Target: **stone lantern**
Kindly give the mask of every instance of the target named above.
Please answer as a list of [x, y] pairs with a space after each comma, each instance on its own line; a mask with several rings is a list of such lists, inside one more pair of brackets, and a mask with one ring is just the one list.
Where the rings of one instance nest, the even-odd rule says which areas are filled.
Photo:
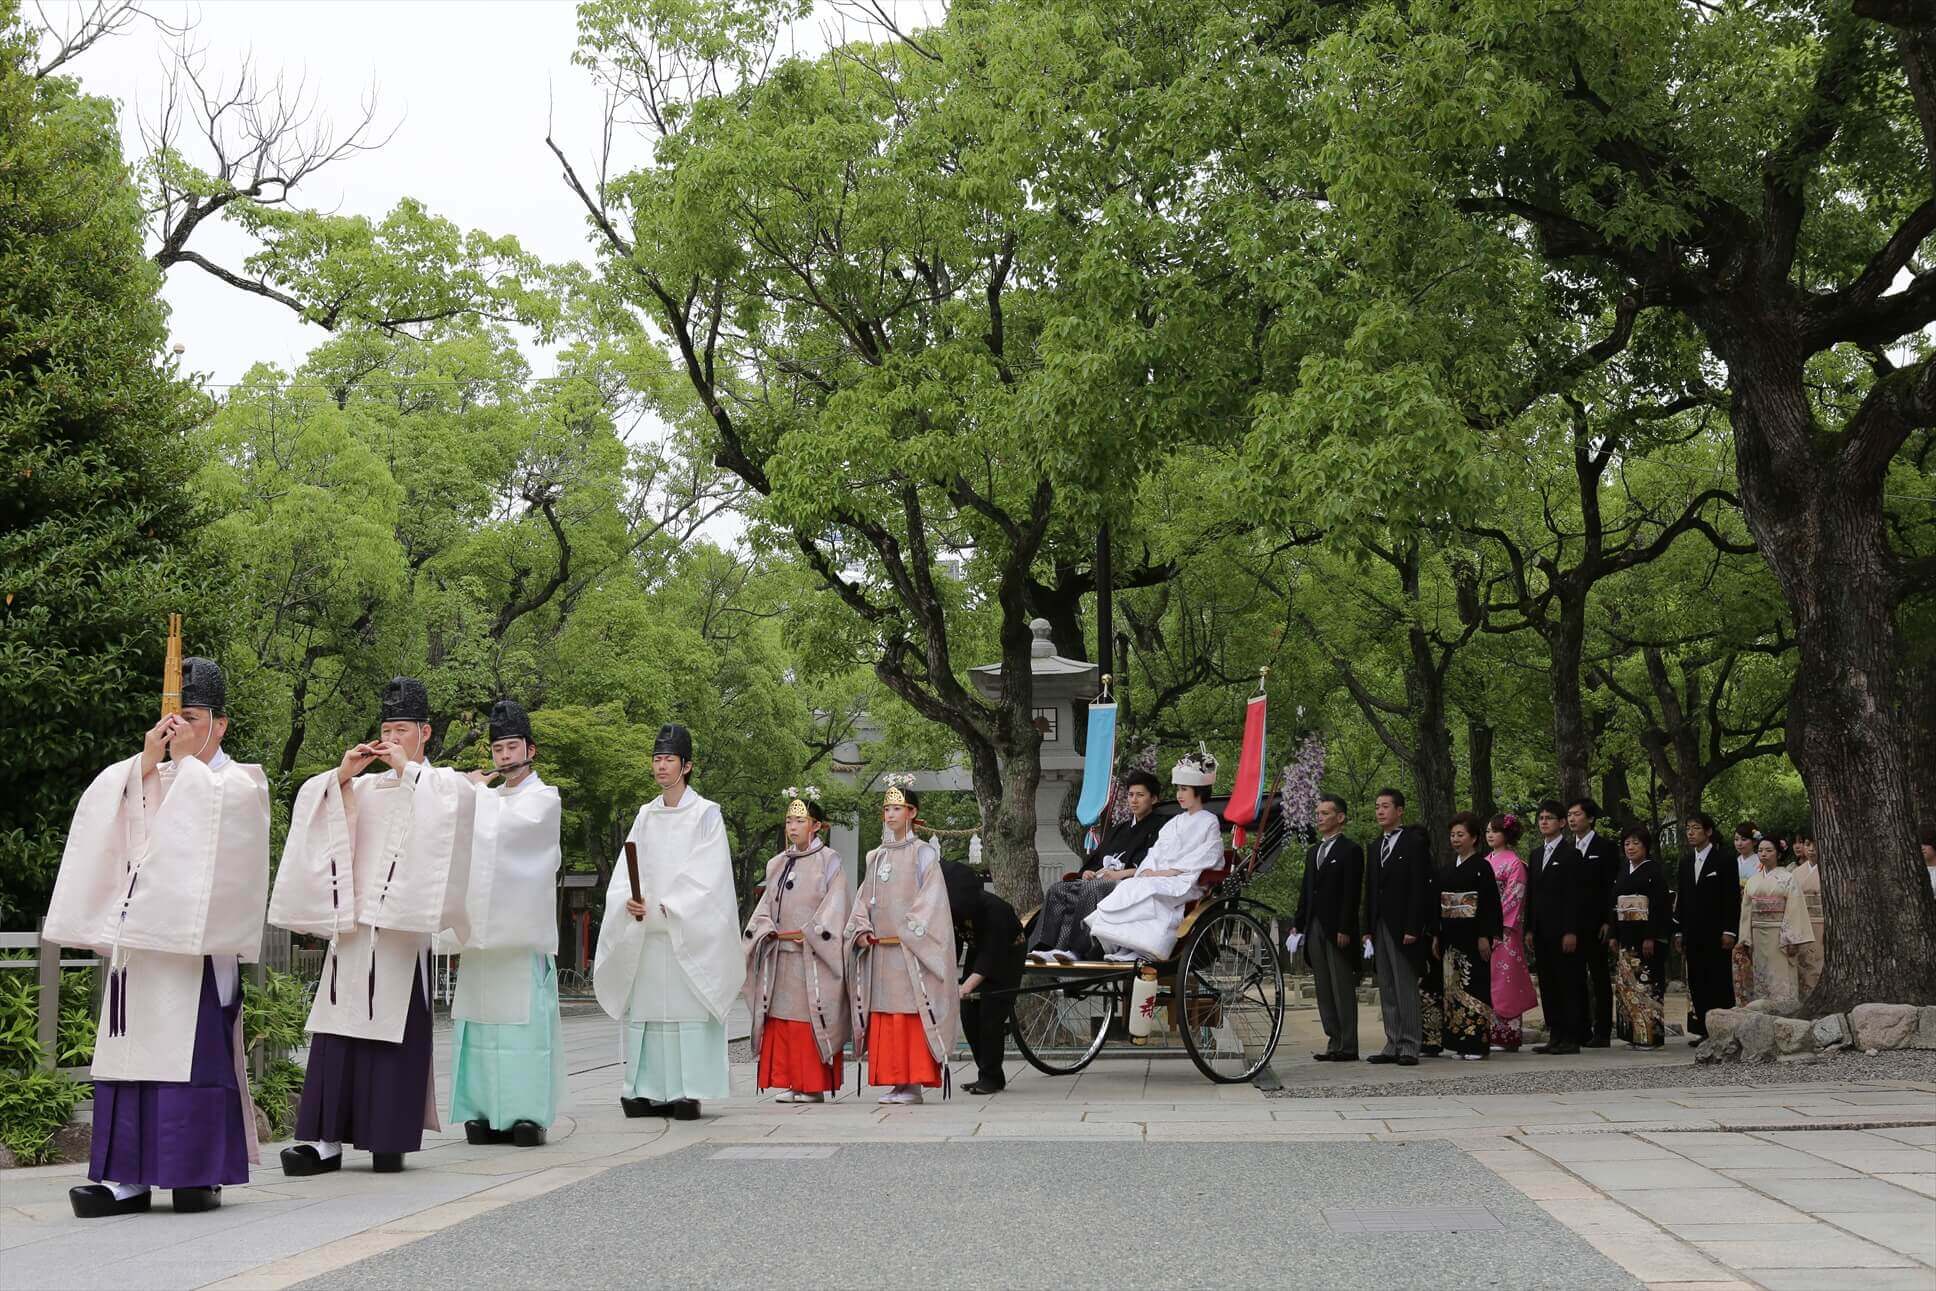
[[[1036, 842], [1041, 880], [1045, 888], [1070, 870], [1080, 869], [1078, 856], [1066, 845], [1057, 823], [1065, 796], [1077, 790], [1081, 780], [1089, 703], [1099, 691], [1100, 665], [1058, 655], [1050, 638], [1051, 625], [1044, 619], [1032, 620], [1031, 667], [1033, 682], [1033, 722], [1043, 735], [1040, 758], [1042, 772], [1036, 795]], [[1002, 685], [1000, 664], [990, 664], [969, 669], [975, 686], [987, 699], [1000, 700]]]

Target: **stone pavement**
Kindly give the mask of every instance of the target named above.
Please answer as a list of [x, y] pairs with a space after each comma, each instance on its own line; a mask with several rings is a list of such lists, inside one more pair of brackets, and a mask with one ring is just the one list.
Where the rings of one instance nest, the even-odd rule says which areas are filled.
[[[1482, 1063], [1429, 1062], [1403, 1074], [1415, 1087], [1375, 1099], [1266, 1098], [1256, 1087], [1211, 1085], [1183, 1058], [1104, 1059], [1074, 1078], [1044, 1079], [1013, 1060], [1006, 1092], [890, 1109], [846, 1091], [835, 1105], [791, 1107], [754, 1094], [750, 1065], [735, 1066], [734, 1097], [694, 1124], [621, 1117], [615, 1027], [596, 1015], [566, 1020], [572, 1108], [543, 1149], [470, 1148], [458, 1132], [431, 1136], [403, 1175], [374, 1176], [354, 1151], [340, 1174], [284, 1180], [268, 1146], [260, 1183], [228, 1191], [222, 1211], [177, 1219], [161, 1198], [150, 1215], [84, 1223], [68, 1215], [64, 1191], [84, 1173], [72, 1165], [0, 1173], [0, 1288], [123, 1287], [278, 1288], [330, 1273], [364, 1286], [407, 1275], [411, 1285], [518, 1285], [507, 1253], [532, 1241], [520, 1218], [630, 1198], [630, 1213], [654, 1214], [670, 1190], [658, 1180], [706, 1179], [714, 1154], [729, 1148], [830, 1149], [788, 1164], [811, 1197], [847, 1204], [812, 1181], [845, 1149], [895, 1149], [880, 1160], [919, 1179], [919, 1162], [973, 1196], [977, 1179], [1018, 1205], [1026, 1225], [1084, 1227], [1066, 1216], [1045, 1218], [1024, 1181], [1115, 1177], [1116, 1157], [1085, 1166], [1087, 1147], [1124, 1154], [1159, 1187], [1173, 1170], [1196, 1180], [1201, 1158], [1170, 1149], [1207, 1144], [1252, 1168], [1209, 1171], [1187, 1191], [1217, 1215], [1244, 1214], [1260, 1245], [1275, 1250], [1297, 1234], [1350, 1232], [1328, 1242], [1358, 1279], [1390, 1278], [1390, 1260], [1418, 1262], [1419, 1237], [1351, 1226], [1351, 1215], [1411, 1207], [1447, 1219], [1448, 1152], [1511, 1191], [1467, 1185], [1468, 1210], [1551, 1252], [1575, 1243], [1583, 1284], [1666, 1288], [1936, 1288], [1936, 1085], [1904, 1081], [1791, 1084], [1772, 1066], [1764, 1084], [1683, 1089], [1688, 1052], [1596, 1051], [1568, 1065], [1657, 1066], [1659, 1088], [1540, 1095], [1434, 1096], [1434, 1076], [1498, 1075], [1545, 1062], [1528, 1054]], [[1278, 1064], [1288, 1083], [1368, 1077], [1308, 1062], [1308, 1024], [1296, 1015]], [[1339, 1285], [1337, 1277], [1285, 1250], [1264, 1276], [1237, 1259], [1229, 1273], [1282, 1285]], [[941, 1285], [1040, 1285], [1041, 1269], [1007, 1265], [932, 1270]], [[1107, 1273], [1112, 1252], [1135, 1259], [1118, 1282], [1140, 1286], [1153, 1249], [1111, 1229], [1083, 1269]], [[476, 1264], [413, 1270], [400, 1248], [449, 1230]], [[822, 1280], [844, 1282], [870, 1244], [901, 1251], [891, 1227], [850, 1222], [841, 1230], [857, 1257]], [[1485, 1267], [1486, 1233], [1438, 1234], [1438, 1247], [1463, 1252], [1467, 1275]], [[894, 1204], [945, 1215], [975, 1202], [929, 1192]], [[750, 1251], [771, 1241], [755, 1211], [730, 1206]], [[635, 1271], [577, 1265], [573, 1281], [635, 1280]], [[1306, 1176], [1336, 1178], [1325, 1199], [1297, 1191]], [[1390, 1153], [1415, 1149], [1414, 1165], [1394, 1171]], [[439, 1070], [448, 1075], [447, 1034], [439, 1027]]]

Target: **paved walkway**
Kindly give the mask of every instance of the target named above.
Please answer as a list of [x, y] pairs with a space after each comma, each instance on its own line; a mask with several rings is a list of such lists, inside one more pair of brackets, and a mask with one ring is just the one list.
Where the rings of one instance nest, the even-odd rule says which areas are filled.
[[[470, 1148], [458, 1133], [431, 1136], [403, 1175], [373, 1176], [360, 1152], [336, 1175], [284, 1180], [268, 1147], [260, 1183], [228, 1191], [222, 1211], [177, 1219], [161, 1200], [151, 1215], [85, 1223], [70, 1218], [64, 1195], [82, 1169], [57, 1166], [0, 1173], [0, 1287], [280, 1288], [327, 1274], [349, 1285], [521, 1285], [511, 1254], [542, 1232], [618, 1209], [643, 1256], [667, 1235], [647, 1220], [686, 1187], [727, 1200], [704, 1212], [737, 1216], [746, 1252], [769, 1248], [773, 1229], [736, 1199], [761, 1167], [714, 1179], [744, 1148], [796, 1172], [802, 1196], [836, 1209], [855, 1253], [904, 1249], [884, 1215], [983, 1216], [964, 1232], [1080, 1231], [1092, 1274], [1124, 1254], [1129, 1285], [1164, 1235], [1082, 1220], [1082, 1183], [1124, 1171], [1210, 1212], [1183, 1233], [1215, 1233], [1215, 1215], [1243, 1214], [1259, 1247], [1279, 1254], [1273, 1284], [1336, 1285], [1396, 1276], [1392, 1264], [1422, 1260], [1418, 1235], [1390, 1232], [1394, 1211], [1418, 1211], [1413, 1222], [1466, 1227], [1433, 1247], [1463, 1252], [1464, 1282], [1483, 1263], [1481, 1222], [1519, 1234], [1547, 1253], [1576, 1249], [1583, 1285], [1683, 1288], [1936, 1289], [1936, 1085], [1900, 1082], [1786, 1084], [1777, 1066], [1761, 1086], [1677, 1088], [1688, 1054], [1604, 1051], [1562, 1061], [1574, 1066], [1654, 1064], [1660, 1088], [1569, 1094], [1453, 1097], [1431, 1094], [1430, 1077], [1502, 1072], [1547, 1061], [1527, 1055], [1483, 1064], [1429, 1063], [1403, 1073], [1416, 1093], [1360, 1099], [1267, 1098], [1256, 1087], [1211, 1085], [1184, 1059], [1102, 1060], [1076, 1078], [1044, 1079], [1015, 1062], [1004, 1094], [890, 1109], [846, 1091], [835, 1105], [790, 1107], [753, 1094], [751, 1066], [736, 1066], [733, 1097], [696, 1123], [624, 1119], [618, 1110], [616, 1031], [600, 1016], [566, 1020], [572, 1108], [543, 1149]], [[1039, 1266], [982, 1263], [931, 1269], [940, 1285], [1041, 1285]], [[873, 1159], [886, 1177], [945, 1183], [895, 1192], [887, 1205], [834, 1190], [843, 1170]], [[1374, 1068], [1341, 1073], [1303, 1057], [1305, 1021], [1298, 1019], [1278, 1064], [1290, 1079], [1363, 1080]], [[635, 1280], [635, 1269], [575, 1264], [574, 1285]], [[1331, 1272], [1296, 1258], [1296, 1240], [1336, 1253]], [[1045, 1205], [1028, 1181], [1050, 1181], [1066, 1206]], [[1463, 1219], [1445, 1188], [1465, 1178]], [[1198, 1283], [1223, 1264], [1184, 1265]], [[447, 1034], [439, 1028], [439, 1070], [448, 1075]], [[1238, 1280], [1258, 1273], [1239, 1259], [1228, 1270]], [[858, 1257], [824, 1278], [845, 1282]], [[415, 1256], [400, 1248], [439, 1236]]]

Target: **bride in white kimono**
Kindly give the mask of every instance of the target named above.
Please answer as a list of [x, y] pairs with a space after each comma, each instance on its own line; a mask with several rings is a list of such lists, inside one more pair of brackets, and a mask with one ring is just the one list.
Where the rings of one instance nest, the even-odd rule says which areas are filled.
[[1084, 921], [1111, 960], [1161, 960], [1171, 955], [1186, 905], [1203, 894], [1200, 878], [1204, 872], [1217, 868], [1223, 861], [1222, 821], [1206, 807], [1217, 773], [1217, 760], [1200, 746], [1199, 752], [1187, 754], [1172, 770], [1171, 782], [1178, 788], [1177, 799], [1183, 810], [1166, 822], [1133, 876], [1120, 882]]

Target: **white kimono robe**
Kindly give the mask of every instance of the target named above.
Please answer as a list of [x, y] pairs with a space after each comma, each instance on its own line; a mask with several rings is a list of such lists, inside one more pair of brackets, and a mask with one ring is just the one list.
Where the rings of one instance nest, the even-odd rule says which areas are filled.
[[[91, 1072], [99, 1080], [184, 1082], [190, 1079], [205, 955], [214, 958], [225, 1001], [238, 986], [235, 963], [259, 959], [268, 877], [269, 797], [267, 780], [259, 765], [241, 764], [219, 753], [212, 765], [196, 759], [164, 763], [142, 778], [139, 755], [113, 765], [95, 779], [78, 803], [42, 933], [47, 943], [93, 950], [107, 959], [120, 984], [104, 998]], [[258, 1160], [239, 1014], [232, 1039], [250, 1161]]]
[[558, 942], [556, 881], [561, 864], [561, 805], [557, 789], [542, 782], [534, 772], [515, 788], [474, 787], [476, 799], [471, 865], [465, 903], [469, 937], [447, 939], [462, 954], [451, 1012], [453, 1019], [484, 1023], [521, 1025], [530, 1021], [533, 956], [555, 956]]
[[334, 767], [304, 783], [298, 795], [268, 911], [270, 923], [331, 941], [307, 1026], [309, 1031], [394, 1043], [402, 1040], [409, 1007], [409, 990], [436, 934], [448, 929], [460, 939], [470, 935], [466, 905], [476, 798], [475, 787], [462, 773], [411, 762], [400, 776], [394, 771], [356, 777], [344, 793]]
[[662, 795], [641, 808], [628, 836], [638, 851], [641, 893], [650, 914], [640, 921], [624, 910], [631, 893], [626, 863], [622, 852], [613, 867], [594, 965], [594, 992], [606, 1014], [622, 1022], [723, 1022], [745, 979], [746, 966], [740, 943], [736, 897], [725, 829], [718, 806], [687, 787], [676, 807], [667, 806]]
[[[1223, 864], [1223, 844], [1220, 818], [1212, 811], [1181, 812], [1165, 823], [1137, 870], [1137, 877], [1122, 880], [1085, 920], [1092, 934], [1105, 945], [1105, 951], [1127, 950], [1154, 961], [1167, 958], [1173, 950], [1185, 906], [1202, 895], [1200, 875]], [[1155, 878], [1143, 877], [1158, 868], [1179, 870], [1177, 875]]]

